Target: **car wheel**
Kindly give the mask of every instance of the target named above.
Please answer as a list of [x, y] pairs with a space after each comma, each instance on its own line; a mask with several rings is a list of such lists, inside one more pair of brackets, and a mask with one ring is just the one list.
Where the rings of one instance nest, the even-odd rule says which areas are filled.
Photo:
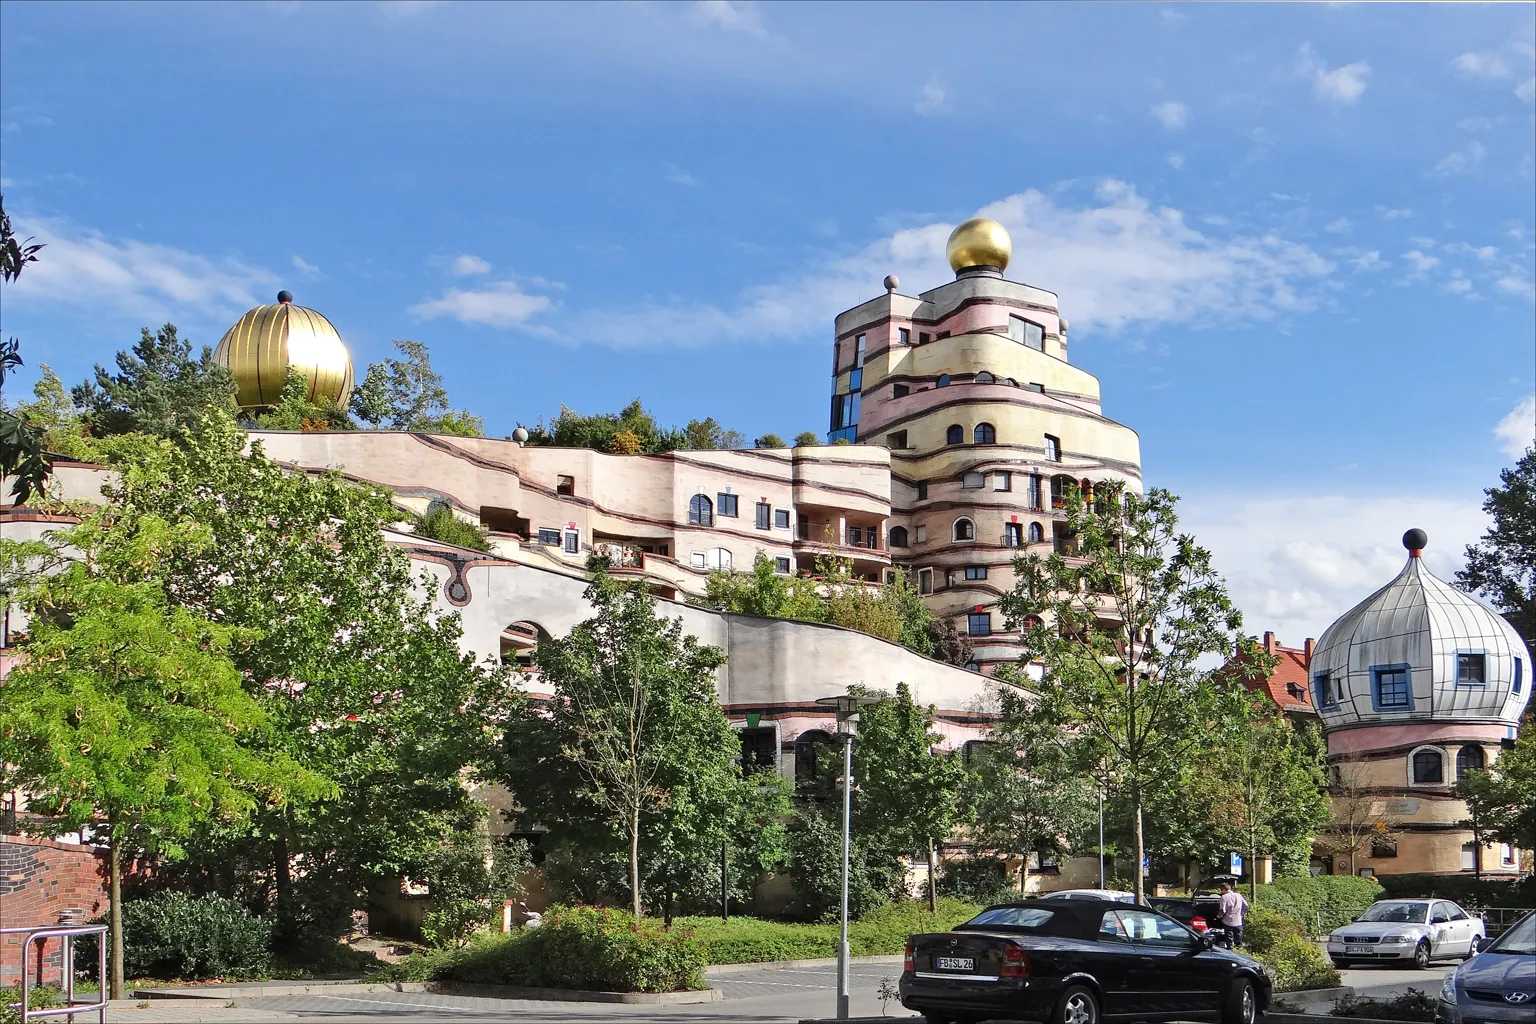
[[1222, 1015], [1222, 1024], [1256, 1024], [1258, 1017], [1258, 1005], [1256, 993], [1252, 982], [1246, 978], [1238, 978], [1229, 993]]
[[1100, 1010], [1096, 995], [1088, 987], [1074, 984], [1065, 991], [1058, 1002], [1052, 1024], [1099, 1024]]
[[1475, 956], [1480, 952], [1482, 941], [1482, 936], [1473, 936], [1471, 940], [1467, 957], [1469, 959]]
[[1427, 940], [1421, 940], [1414, 952], [1412, 959], [1412, 965], [1414, 969], [1421, 970], [1427, 969], [1430, 965], [1431, 953], [1430, 946]]

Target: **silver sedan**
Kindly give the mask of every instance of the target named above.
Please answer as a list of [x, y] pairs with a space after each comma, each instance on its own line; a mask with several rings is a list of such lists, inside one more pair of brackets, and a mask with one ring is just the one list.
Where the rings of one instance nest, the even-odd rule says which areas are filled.
[[1419, 969], [1427, 967], [1432, 960], [1475, 955], [1486, 940], [1485, 924], [1481, 918], [1468, 914], [1453, 902], [1436, 899], [1378, 901], [1350, 924], [1335, 930], [1327, 939], [1327, 953], [1335, 965], [1342, 968], [1353, 964], [1407, 961]]

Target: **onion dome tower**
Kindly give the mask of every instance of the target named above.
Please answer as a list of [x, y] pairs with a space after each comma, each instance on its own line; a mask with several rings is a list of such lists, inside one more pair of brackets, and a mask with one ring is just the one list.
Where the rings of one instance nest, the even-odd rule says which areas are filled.
[[309, 384], [308, 397], [311, 402], [332, 401], [345, 408], [354, 386], [354, 372], [349, 352], [335, 327], [318, 311], [294, 305], [291, 292], [279, 291], [277, 303], [260, 305], [245, 313], [224, 335], [215, 352], [215, 360], [230, 369], [237, 383], [237, 405], [244, 410], [278, 403], [289, 368], [306, 374]]
[[1328, 740], [1330, 760], [1335, 763], [1335, 814], [1339, 817], [1341, 790], [1375, 793], [1384, 832], [1398, 832], [1397, 838], [1353, 851], [1354, 869], [1335, 864], [1338, 873], [1477, 872], [1490, 875], [1518, 871], [1518, 850], [1478, 847], [1460, 824], [1470, 813], [1451, 791], [1462, 772], [1484, 768], [1497, 757], [1501, 740], [1513, 738], [1530, 695], [1532, 658], [1517, 631], [1493, 609], [1431, 575], [1420, 557], [1428, 539], [1423, 530], [1411, 529], [1402, 537], [1410, 558], [1398, 576], [1342, 616], [1323, 633], [1311, 663], [1313, 694]]

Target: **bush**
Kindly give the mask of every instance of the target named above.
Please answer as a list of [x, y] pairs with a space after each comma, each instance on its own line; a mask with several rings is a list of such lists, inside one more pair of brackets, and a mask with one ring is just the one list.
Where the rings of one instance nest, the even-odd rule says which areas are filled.
[[[837, 924], [806, 924], [768, 921], [750, 918], [733, 918], [727, 923], [715, 918], [692, 918], [679, 922], [691, 930], [710, 964], [752, 963], [836, 956], [838, 935]], [[929, 915], [925, 901], [909, 901], [885, 905], [850, 923], [849, 942], [853, 955], [888, 955], [902, 952], [909, 935], [923, 932], [944, 931], [975, 916], [982, 908], [978, 905], [948, 898], [940, 900], [938, 915]]]
[[1339, 998], [1331, 1012], [1332, 1016], [1420, 1022], [1435, 1021], [1438, 999], [1421, 990], [1409, 987], [1404, 994], [1390, 999], [1361, 998], [1350, 992]]
[[674, 927], [670, 932], [651, 919], [642, 920], [638, 927], [629, 912], [593, 907], [551, 908], [540, 927], [478, 941], [435, 962], [434, 979], [527, 987], [598, 991], [659, 992], [705, 988], [702, 972], [706, 960], [690, 929]]
[[1273, 883], [1257, 887], [1256, 906], [1270, 909], [1285, 914], [1294, 920], [1306, 934], [1329, 929], [1335, 922], [1334, 918], [1351, 915], [1363, 910], [1382, 897], [1382, 887], [1371, 877], [1325, 876], [1278, 878]]
[[517, 876], [532, 865], [526, 842], [516, 841], [494, 850], [489, 839], [478, 832], [455, 834], [427, 859], [426, 871], [431, 896], [421, 929], [423, 937], [434, 945], [462, 946], [476, 933], [498, 918], [506, 900], [519, 897], [524, 893]]
[[415, 529], [417, 535], [449, 544], [481, 551], [490, 551], [490, 545], [483, 529], [460, 519], [445, 505], [438, 504], [433, 506], [418, 522]]
[[124, 970], [127, 977], [186, 978], [261, 978], [269, 975], [273, 962], [268, 948], [273, 928], [269, 922], [251, 914], [242, 904], [215, 895], [195, 896], [167, 889], [146, 899], [126, 902], [123, 907], [123, 925], [125, 940]]
[[1283, 991], [1334, 987], [1340, 984], [1340, 975], [1321, 951], [1309, 940], [1301, 927], [1288, 915], [1258, 907], [1252, 910], [1247, 919], [1244, 935], [1247, 951], [1270, 969], [1276, 990]]
[[[789, 833], [790, 872], [803, 916], [813, 920], [828, 918], [838, 913], [841, 900], [842, 842], [841, 822], [830, 815], [811, 809], [796, 814]], [[850, 917], [858, 918], [888, 901], [893, 887], [906, 877], [900, 865], [869, 850], [867, 839], [855, 833], [850, 852], [849, 888]]]
[[1474, 877], [1437, 875], [1426, 873], [1410, 873], [1382, 876], [1379, 880], [1383, 890], [1382, 898], [1438, 897], [1448, 899], [1465, 907], [1483, 908], [1490, 907], [1529, 907], [1536, 903], [1536, 875], [1518, 882], [1487, 880], [1479, 880]]
[[981, 856], [943, 863], [938, 880], [938, 889], [941, 894], [984, 906], [1019, 899], [1019, 892], [1010, 882], [1006, 867], [1002, 861], [994, 857]]
[[937, 915], [929, 914], [927, 901], [910, 901], [891, 904], [871, 911], [860, 921], [850, 926], [850, 944], [854, 955], [889, 955], [903, 952], [908, 937], [916, 933], [946, 931], [972, 918], [982, 910], [981, 906], [961, 900], [945, 898], [939, 901]]

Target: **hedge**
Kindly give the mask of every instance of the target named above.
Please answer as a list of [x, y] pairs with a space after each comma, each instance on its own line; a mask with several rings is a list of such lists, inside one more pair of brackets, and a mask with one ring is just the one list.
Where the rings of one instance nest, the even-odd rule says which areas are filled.
[[1372, 878], [1337, 875], [1277, 878], [1273, 883], [1257, 887], [1255, 906], [1279, 912], [1292, 918], [1308, 935], [1317, 929], [1320, 918], [1324, 925], [1330, 925], [1333, 917], [1354, 915], [1382, 897], [1382, 887]]
[[[837, 955], [838, 929], [837, 924], [797, 924], [736, 917], [725, 923], [716, 918], [688, 918], [683, 922], [692, 929], [710, 964], [750, 963], [831, 957]], [[938, 915], [930, 915], [925, 901], [892, 903], [869, 911], [862, 919], [850, 923], [849, 944], [854, 956], [897, 954], [903, 951], [909, 934], [947, 930], [975, 916], [983, 907], [961, 900], [941, 898]]]
[[270, 973], [273, 964], [269, 946], [273, 926], [238, 902], [215, 895], [195, 896], [167, 889], [146, 899], [126, 901], [123, 907], [124, 971], [128, 978], [156, 977], [169, 979], [260, 978]]
[[1384, 898], [1440, 897], [1471, 908], [1504, 907], [1536, 907], [1536, 875], [1518, 882], [1513, 881], [1479, 880], [1472, 876], [1456, 875], [1437, 875], [1426, 872], [1379, 876]]

